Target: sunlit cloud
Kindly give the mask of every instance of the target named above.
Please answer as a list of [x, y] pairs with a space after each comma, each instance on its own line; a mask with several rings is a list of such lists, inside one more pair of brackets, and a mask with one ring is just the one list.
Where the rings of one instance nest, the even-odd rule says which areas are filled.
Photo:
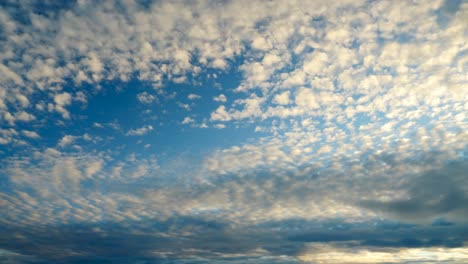
[[460, 263], [467, 261], [468, 177], [467, 61], [466, 24], [468, 5], [465, 1], [239, 1], [72, 1], [68, 3], [29, 1], [0, 3], [0, 263], [47, 263], [79, 261], [198, 263], [412, 263], [427, 262]]

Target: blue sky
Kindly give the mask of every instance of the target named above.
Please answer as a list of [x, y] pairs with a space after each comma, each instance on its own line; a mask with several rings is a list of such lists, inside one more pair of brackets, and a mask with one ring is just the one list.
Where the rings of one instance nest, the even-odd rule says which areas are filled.
[[468, 172], [467, 1], [149, 1], [7, 1], [0, 3], [0, 236], [0, 263], [461, 263], [468, 262]]

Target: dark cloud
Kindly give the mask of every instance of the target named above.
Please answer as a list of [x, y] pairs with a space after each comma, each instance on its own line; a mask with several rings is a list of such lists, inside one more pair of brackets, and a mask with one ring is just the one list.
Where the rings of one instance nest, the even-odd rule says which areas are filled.
[[363, 207], [396, 217], [400, 219], [413, 220], [425, 220], [425, 221], [444, 216], [449, 216], [458, 220], [468, 219], [468, 162], [464, 161], [447, 163], [444, 167], [426, 172], [420, 175], [413, 175], [403, 187], [408, 192], [408, 198], [404, 199], [396, 199], [388, 201], [368, 200], [362, 200], [359, 204]]
[[[21, 263], [81, 263], [132, 263], [137, 260], [142, 263], [178, 263], [228, 262], [251, 263], [292, 263], [297, 255], [310, 243], [340, 243], [348, 247], [387, 248], [391, 249], [437, 247], [453, 248], [464, 246], [468, 239], [468, 227], [464, 221], [451, 221], [451, 217], [460, 220], [467, 213], [466, 208], [468, 180], [465, 173], [468, 169], [466, 161], [446, 163], [442, 168], [421, 173], [405, 174], [403, 184], [394, 184], [392, 175], [387, 177], [376, 175], [359, 179], [350, 173], [322, 172], [313, 167], [303, 169], [300, 173], [296, 171], [259, 171], [251, 175], [230, 175], [213, 179], [210, 185], [191, 186], [188, 191], [182, 187], [174, 189], [178, 204], [183, 205], [185, 201], [206, 201], [200, 198], [221, 189], [230, 194], [230, 202], [234, 202], [235, 193], [249, 212], [265, 210], [275, 203], [283, 201], [283, 205], [298, 207], [315, 199], [331, 197], [341, 201], [348, 199], [347, 204], [357, 203], [364, 209], [376, 212], [383, 212], [401, 221], [384, 220], [376, 218], [358, 221], [346, 218], [335, 218], [307, 220], [300, 216], [256, 222], [242, 221], [242, 217], [232, 218], [222, 216], [222, 211], [191, 216], [176, 214], [166, 219], [145, 218], [140, 216], [138, 221], [126, 219], [120, 222], [104, 221], [94, 223], [72, 222], [68, 224], [55, 222], [49, 225], [31, 224], [23, 226], [8, 221], [1, 227], [0, 248], [14, 252], [7, 257]], [[358, 200], [359, 194], [403, 189], [409, 193], [409, 199], [401, 201]], [[370, 156], [364, 164], [365, 168], [377, 168], [381, 163], [390, 164], [386, 172], [390, 172], [396, 168], [406, 168], [406, 163], [391, 155]], [[120, 204], [120, 210], [130, 210], [135, 204]], [[426, 218], [431, 220], [427, 225], [419, 222]], [[348, 191], [344, 192], [333, 192], [333, 188]], [[402, 223], [401, 218], [412, 221]], [[414, 167], [421, 168], [421, 161]], [[430, 155], [428, 161], [434, 160]], [[264, 197], [258, 194], [269, 195]]]
[[19, 263], [146, 263], [199, 263], [215, 261], [219, 264], [229, 260], [229, 263], [277, 263], [293, 263], [294, 259], [305, 247], [307, 243], [341, 243], [347, 247], [412, 248], [435, 247], [462, 247], [468, 239], [468, 227], [460, 225], [440, 226], [425, 226], [389, 223], [372, 224], [364, 223], [349, 224], [342, 220], [324, 222], [299, 220], [275, 221], [258, 225], [240, 226], [194, 218], [175, 217], [164, 221], [154, 221], [115, 223], [103, 223], [92, 225], [74, 225], [48, 226], [24, 229], [1, 227], [0, 248], [15, 251], [16, 255], [10, 254], [9, 258], [16, 258]]

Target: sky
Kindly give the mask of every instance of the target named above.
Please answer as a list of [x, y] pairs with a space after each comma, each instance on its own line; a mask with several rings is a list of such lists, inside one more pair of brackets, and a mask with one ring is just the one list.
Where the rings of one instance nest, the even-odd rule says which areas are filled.
[[0, 6], [0, 264], [99, 263], [227, 263], [330, 263], [468, 263], [468, 2], [464, 0], [396, 1], [373, 0], [305, 1], [212, 0], [68, 1], [2, 0]]

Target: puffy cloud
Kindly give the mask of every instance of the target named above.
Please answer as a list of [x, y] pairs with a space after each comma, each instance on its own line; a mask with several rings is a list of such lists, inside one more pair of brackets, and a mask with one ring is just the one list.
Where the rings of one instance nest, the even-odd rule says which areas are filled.
[[70, 104], [71, 102], [72, 97], [69, 93], [65, 92], [64, 93], [58, 94], [57, 93], [54, 97], [54, 101], [58, 106], [62, 106], [62, 107]]
[[70, 114], [69, 113], [64, 107], [70, 104], [71, 104], [72, 97], [70, 93], [64, 92], [65, 93], [57, 94], [54, 97], [54, 101], [56, 104], [54, 108], [57, 112], [61, 113], [63, 118], [68, 119], [70, 118]]
[[[19, 12], [32, 15], [30, 23], [19, 21], [6, 9], [2, 14], [6, 25], [12, 25], [4, 32], [9, 36], [3, 40], [5, 49], [3, 58], [1, 82], [8, 94], [18, 94], [15, 87], [33, 87], [23, 94], [28, 100], [35, 97], [30, 94], [49, 89], [55, 93], [71, 78], [77, 83], [86, 82], [97, 84], [104, 80], [118, 80], [126, 82], [136, 73], [139, 80], [148, 82], [156, 88], [164, 87], [163, 82], [187, 82], [189, 76], [198, 76], [209, 68], [226, 69], [231, 66], [226, 62], [243, 56], [240, 66], [244, 79], [236, 91], [244, 91], [260, 88], [265, 99], [275, 97], [268, 88], [279, 86], [289, 89], [303, 86], [337, 91], [352, 90], [352, 94], [385, 92], [390, 99], [410, 93], [425, 101], [459, 101], [465, 97], [462, 87], [464, 58], [460, 53], [464, 41], [459, 33], [463, 31], [463, 14], [467, 4], [459, 4], [449, 16], [442, 12], [434, 12], [445, 8], [443, 0], [433, 4], [415, 3], [370, 3], [362, 1], [353, 4], [337, 3], [324, 9], [325, 2], [307, 3], [296, 9], [296, 4], [264, 3], [254, 1], [244, 6], [231, 1], [215, 7], [204, 1], [192, 9], [180, 3], [151, 2], [146, 6], [136, 3], [124, 4], [127, 11], [104, 4], [77, 3], [57, 9], [54, 16], [36, 15], [32, 5], [21, 6]], [[57, 94], [53, 99], [64, 119], [70, 117], [64, 106], [70, 104], [64, 94]], [[367, 77], [367, 73], [377, 76], [390, 76], [393, 80], [380, 83]], [[450, 90], [462, 96], [441, 98], [439, 94]], [[290, 115], [303, 115], [303, 111], [284, 109]], [[262, 117], [270, 115], [268, 107], [262, 107], [264, 112], [255, 116]], [[392, 107], [395, 100], [386, 100], [382, 107]], [[449, 89], [445, 89], [442, 80], [449, 80]], [[384, 15], [378, 15], [385, 10], [390, 10]], [[189, 32], [186, 35], [172, 32]], [[153, 101], [147, 96], [145, 102]]]
[[220, 59], [218, 58], [214, 60], [211, 64], [211, 65], [213, 68], [222, 69], [226, 69], [228, 67], [228, 63], [223, 59]]
[[66, 135], [62, 137], [58, 143], [58, 146], [63, 147], [67, 146], [71, 144], [77, 139], [79, 138], [76, 136], [68, 135]]
[[10, 69], [10, 68], [3, 64], [0, 64], [0, 69], [1, 75], [0, 77], [3, 83], [10, 82], [8, 81], [13, 81], [14, 84], [19, 85], [23, 85], [24, 83], [22, 77]]
[[280, 94], [275, 95], [273, 99], [273, 102], [277, 104], [284, 105], [286, 105], [290, 103], [290, 96], [289, 91], [287, 91]]
[[148, 93], [146, 92], [141, 93], [137, 94], [137, 99], [142, 103], [147, 104], [151, 104], [156, 98], [155, 96]]
[[[218, 4], [203, 0], [190, 7], [181, 2], [162, 1], [109, 3], [79, 1], [56, 9], [40, 6], [51, 13], [39, 15], [34, 4], [24, 4], [0, 10], [2, 29], [0, 64], [0, 117], [6, 127], [0, 129], [0, 144], [21, 144], [25, 138], [39, 138], [34, 129], [48, 121], [47, 113], [57, 112], [68, 120], [73, 100], [86, 103], [89, 97], [108, 89], [106, 83], [138, 81], [156, 90], [137, 93], [136, 100], [147, 105], [160, 98], [168, 98], [160, 111], [170, 110], [170, 100], [181, 94], [192, 100], [199, 98], [190, 91], [180, 93], [167, 83], [199, 85], [207, 75], [217, 88], [211, 112], [196, 113], [202, 127], [255, 129], [262, 132], [240, 144], [229, 141], [229, 147], [209, 153], [200, 164], [185, 165], [177, 159], [172, 167], [134, 154], [124, 161], [120, 158], [128, 148], [126, 143], [109, 150], [111, 135], [101, 152], [94, 150], [86, 153], [80, 148], [65, 148], [82, 137], [66, 135], [57, 142], [63, 153], [55, 149], [37, 150], [31, 146], [29, 155], [8, 145], [0, 154], [19, 153], [2, 160], [2, 173], [9, 179], [0, 183], [10, 189], [0, 193], [0, 220], [6, 248], [26, 254], [67, 259], [79, 255], [165, 257], [203, 257], [204, 261], [219, 262], [226, 260], [260, 263], [308, 261], [331, 263], [349, 261], [377, 263], [385, 258], [394, 262], [415, 260], [420, 255], [433, 254], [425, 261], [441, 260], [464, 262], [463, 248], [449, 249], [466, 245], [466, 224], [467, 183], [464, 178], [467, 135], [466, 108], [466, 42], [464, 38], [466, 3], [452, 4], [448, 1], [424, 2], [359, 1], [333, 2], [313, 1], [292, 3], [252, 1], [247, 2], [229, 1]], [[439, 219], [448, 226], [391, 227], [392, 231], [378, 229], [381, 217], [418, 224]], [[229, 71], [242, 77], [227, 101], [220, 76]], [[141, 136], [153, 131], [153, 125], [127, 130], [126, 136]], [[120, 128], [118, 123], [101, 120], [90, 129]], [[170, 121], [180, 124], [193, 123], [192, 117], [181, 115]], [[64, 90], [71, 80], [78, 88], [91, 86], [90, 91]], [[315, 242], [342, 243], [330, 248], [307, 245]], [[80, 133], [88, 145], [94, 142], [86, 130]], [[135, 139], [146, 155], [149, 150], [143, 139]], [[87, 241], [90, 247], [84, 248], [73, 241]], [[196, 110], [195, 106], [179, 103], [186, 110]], [[234, 131], [215, 131], [227, 137]], [[125, 262], [129, 259], [113, 259], [109, 262]], [[41, 113], [33, 113], [31, 105]]]
[[21, 111], [16, 113], [14, 119], [10, 119], [19, 121], [28, 122], [36, 119], [34, 115], [31, 114], [24, 111]]
[[30, 103], [27, 97], [21, 94], [17, 94], [16, 97], [16, 98], [23, 108], [24, 107], [27, 107], [31, 104]]
[[260, 36], [259, 36], [254, 39], [253, 39], [252, 43], [252, 47], [256, 49], [263, 50], [263, 51], [271, 49], [273, 47], [269, 40], [266, 39]]
[[23, 135], [29, 138], [36, 139], [41, 137], [36, 133], [38, 132], [26, 130], [23, 130], [21, 131]]
[[147, 125], [140, 128], [134, 129], [129, 130], [126, 134], [126, 135], [131, 136], [141, 136], [146, 134], [152, 131], [153, 131], [153, 127], [151, 125]]
[[319, 108], [319, 105], [317, 101], [317, 95], [312, 91], [314, 90], [306, 88], [303, 88], [299, 89], [295, 96], [295, 103], [299, 106], [307, 108], [314, 109]]
[[225, 106], [222, 105], [218, 107], [215, 112], [211, 113], [211, 120], [216, 121], [229, 121], [232, 119], [230, 115], [226, 110]]
[[221, 94], [213, 98], [214, 101], [223, 103], [227, 102], [227, 98], [226, 97], [224, 94]]

